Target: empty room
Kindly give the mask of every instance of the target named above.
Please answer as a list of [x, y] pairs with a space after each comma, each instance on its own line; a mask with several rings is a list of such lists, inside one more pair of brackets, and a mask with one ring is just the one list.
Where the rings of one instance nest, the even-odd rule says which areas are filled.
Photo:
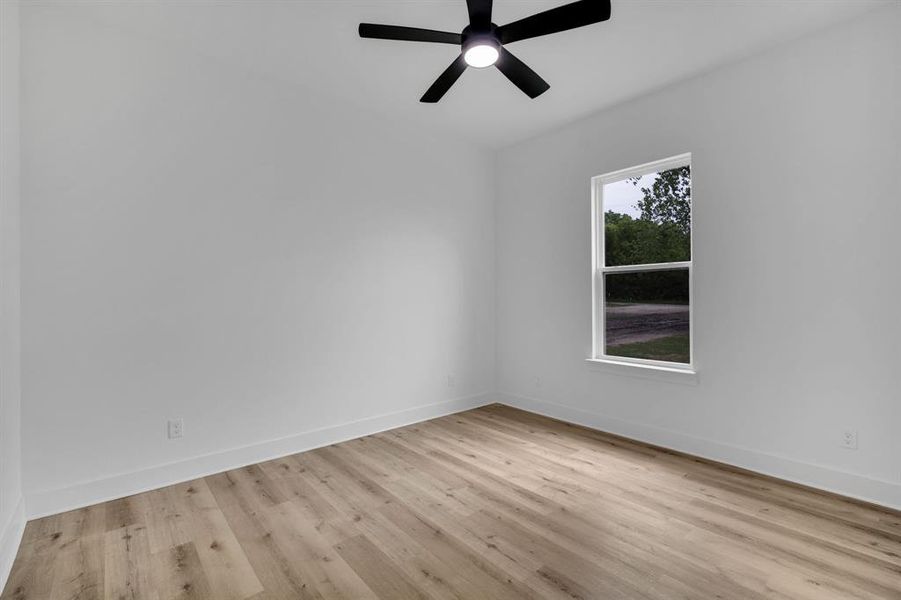
[[0, 0], [0, 600], [901, 600], [901, 15], [899, 0]]

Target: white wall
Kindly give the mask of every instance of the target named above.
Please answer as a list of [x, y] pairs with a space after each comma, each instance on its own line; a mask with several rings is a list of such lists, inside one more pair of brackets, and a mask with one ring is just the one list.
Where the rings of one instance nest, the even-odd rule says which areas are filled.
[[[899, 9], [888, 9], [759, 57], [646, 97], [501, 152], [495, 175], [493, 154], [366, 114], [306, 90], [257, 76], [159, 41], [85, 20], [61, 4], [49, 8], [31, 4], [24, 9], [22, 291], [24, 484], [32, 517], [482, 403], [496, 387], [508, 403], [901, 507], [901, 401], [898, 236], [901, 121], [897, 113]], [[628, 376], [590, 367], [589, 178], [594, 175], [687, 151], [694, 153], [697, 387]], [[185, 418], [186, 438], [166, 440], [166, 419]], [[859, 451], [838, 448], [843, 428], [859, 430]]]
[[[30, 515], [45, 514], [290, 451], [483, 403], [494, 386], [494, 263], [493, 154], [386, 121], [279, 82], [255, 76], [155, 40], [100, 26], [62, 8], [23, 8], [23, 173], [27, 202], [23, 208], [23, 297], [24, 473]], [[166, 420], [184, 418], [185, 438], [167, 440]]]
[[25, 519], [21, 480], [20, 409], [20, 279], [19, 275], [20, 205], [20, 120], [19, 116], [20, 70], [20, 26], [18, 1], [3, 0], [0, 4], [0, 591], [4, 585], [22, 533]]
[[[538, 411], [892, 505], [901, 508], [901, 319], [899, 315], [901, 236], [901, 166], [899, 4], [755, 58], [634, 101], [503, 151], [499, 156], [498, 242], [498, 385], [505, 401]], [[695, 349], [700, 378], [697, 386], [634, 377], [587, 365], [591, 345], [589, 183], [592, 176], [685, 152], [693, 154], [695, 277]], [[838, 445], [844, 428], [859, 431], [859, 450], [849, 452]]]

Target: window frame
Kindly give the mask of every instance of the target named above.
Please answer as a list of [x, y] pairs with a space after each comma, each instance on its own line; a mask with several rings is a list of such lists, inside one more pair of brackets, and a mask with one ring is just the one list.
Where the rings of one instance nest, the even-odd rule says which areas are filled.
[[[590, 361], [691, 373], [695, 373], [694, 324], [694, 285], [693, 281], [694, 241], [694, 186], [691, 153], [684, 153], [679, 155], [592, 177], [591, 182], [592, 248], [592, 354]], [[603, 190], [605, 185], [629, 178], [668, 170], [685, 166], [692, 170], [692, 202], [690, 215], [692, 227], [690, 239], [690, 261], [613, 266], [605, 266], [605, 224]], [[684, 363], [610, 355], [606, 354], [605, 328], [605, 275], [609, 273], [629, 273], [647, 271], [684, 269], [688, 269], [689, 287], [689, 363]]]

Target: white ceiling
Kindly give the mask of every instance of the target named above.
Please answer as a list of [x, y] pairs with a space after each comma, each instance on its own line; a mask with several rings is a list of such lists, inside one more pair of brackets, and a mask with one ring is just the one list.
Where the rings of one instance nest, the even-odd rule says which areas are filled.
[[[275, 77], [411, 122], [418, 127], [432, 127], [494, 148], [521, 140], [601, 109], [749, 55], [896, 0], [613, 0], [612, 18], [609, 22], [509, 45], [510, 49], [551, 84], [551, 89], [534, 101], [527, 98], [494, 69], [468, 70], [438, 105], [419, 104], [418, 98], [456, 56], [459, 49], [450, 45], [359, 39], [355, 28], [362, 21], [459, 31], [466, 23], [465, 0], [126, 0], [102, 2], [95, 0], [74, 5], [95, 17]], [[495, 0], [494, 21], [501, 24], [562, 4], [567, 0]]]

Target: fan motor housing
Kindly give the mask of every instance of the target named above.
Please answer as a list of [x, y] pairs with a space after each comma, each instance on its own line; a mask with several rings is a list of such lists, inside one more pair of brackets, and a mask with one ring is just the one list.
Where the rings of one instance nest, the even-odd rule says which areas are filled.
[[493, 46], [500, 51], [501, 45], [498, 34], [496, 32], [497, 28], [497, 24], [491, 23], [489, 30], [473, 30], [471, 25], [464, 28], [462, 32], [462, 42], [461, 46], [464, 53], [473, 46], [482, 45], [488, 45]]

